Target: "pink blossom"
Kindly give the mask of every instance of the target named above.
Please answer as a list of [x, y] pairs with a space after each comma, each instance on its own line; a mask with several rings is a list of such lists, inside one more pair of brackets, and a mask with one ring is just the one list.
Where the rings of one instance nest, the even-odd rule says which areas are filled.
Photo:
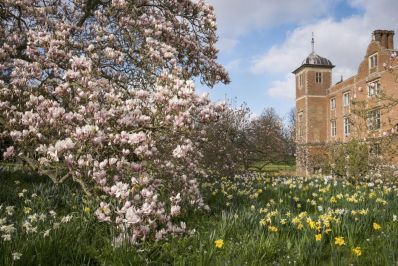
[[10, 148], [9, 146], [3, 154], [3, 158], [6, 160], [11, 158], [15, 156], [15, 150], [13, 146], [10, 146]]

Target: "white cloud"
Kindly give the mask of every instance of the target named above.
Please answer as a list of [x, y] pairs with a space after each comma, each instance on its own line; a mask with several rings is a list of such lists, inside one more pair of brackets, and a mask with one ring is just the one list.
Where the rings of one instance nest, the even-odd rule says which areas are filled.
[[217, 48], [222, 51], [225, 52], [231, 52], [236, 45], [237, 45], [238, 41], [238, 39], [237, 38], [233, 38], [221, 37], [217, 42]]
[[[351, 0], [350, 4], [365, 11], [362, 15], [357, 15], [338, 21], [332, 18], [323, 19], [297, 28], [288, 34], [286, 40], [280, 45], [276, 45], [270, 49], [264, 54], [253, 59], [251, 69], [252, 73], [263, 73], [283, 75], [284, 79], [278, 81], [274, 81], [268, 90], [268, 95], [285, 97], [286, 87], [293, 78], [293, 75], [285, 75], [299, 66], [303, 60], [311, 51], [310, 41], [312, 32], [315, 32], [315, 51], [320, 55], [329, 59], [337, 67], [333, 69], [334, 77], [334, 81], [339, 81], [342, 74], [346, 79], [357, 72], [358, 65], [362, 61], [371, 38], [371, 32], [376, 29], [382, 29], [397, 30], [398, 20], [396, 13], [398, 9], [398, 1], [394, 0]], [[277, 93], [278, 89], [281, 93]]]
[[273, 97], [284, 98], [290, 100], [294, 99], [295, 91], [295, 85], [294, 76], [292, 75], [286, 75], [284, 80], [279, 80], [273, 81], [270, 88], [266, 91], [266, 95]]
[[337, 1], [327, 0], [322, 1], [316, 0], [299, 1], [295, 0], [208, 0], [208, 2], [214, 6], [217, 18], [220, 40], [218, 44], [218, 48], [228, 52], [232, 50], [237, 43], [238, 37], [250, 31], [261, 28], [268, 28], [282, 24], [289, 23], [301, 23], [318, 18], [326, 14], [332, 5]]
[[364, 17], [356, 16], [338, 22], [329, 18], [307, 26], [295, 29], [288, 37], [284, 43], [279, 46], [274, 46], [263, 55], [253, 60], [253, 64], [251, 70], [255, 73], [269, 72], [274, 73], [283, 73], [290, 72], [300, 65], [305, 58], [311, 51], [311, 33], [315, 32], [315, 50], [318, 54], [331, 60], [337, 67], [342, 66], [351, 69], [358, 65], [363, 56], [367, 46], [371, 39], [372, 26], [363, 23]]
[[241, 61], [238, 57], [238, 59], [235, 59], [226, 64], [225, 67], [227, 71], [238, 70], [240, 69], [240, 65]]

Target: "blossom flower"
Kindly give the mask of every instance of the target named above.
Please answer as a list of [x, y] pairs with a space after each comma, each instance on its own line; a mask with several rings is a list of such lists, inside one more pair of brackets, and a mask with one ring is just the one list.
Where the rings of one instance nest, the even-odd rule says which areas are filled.
[[126, 217], [126, 222], [130, 224], [136, 224], [140, 222], [141, 220], [141, 219], [137, 213], [137, 211], [132, 207], [131, 207], [127, 209], [125, 217]]
[[322, 235], [320, 234], [316, 234], [315, 237], [316, 242], [317, 241], [321, 241], [322, 239]]
[[70, 222], [73, 217], [72, 215], [68, 215], [61, 218], [61, 223], [66, 223]]
[[16, 230], [15, 226], [12, 224], [8, 224], [10, 225], [3, 225], [0, 227], [0, 231], [6, 234], [11, 234], [15, 232]]
[[11, 235], [9, 234], [5, 234], [1, 236], [3, 239], [3, 241], [10, 241], [11, 239]]
[[6, 160], [12, 158], [14, 155], [15, 157], [15, 151], [14, 146], [10, 146], [10, 148], [9, 146], [3, 154], [3, 158]]
[[214, 241], [215, 247], [219, 249], [223, 248], [224, 244], [224, 241], [222, 239], [218, 239]]
[[49, 229], [43, 232], [43, 237], [48, 237], [50, 233], [51, 229]]
[[181, 207], [177, 205], [175, 205], [171, 206], [171, 208], [170, 215], [173, 216], [177, 216], [179, 215], [181, 211]]
[[110, 221], [110, 217], [109, 216], [111, 213], [110, 205], [104, 202], [102, 202], [101, 201], [100, 206], [95, 212], [95, 214], [100, 221]]
[[278, 228], [274, 226], [268, 226], [268, 230], [271, 232], [278, 232]]
[[345, 242], [344, 237], [335, 237], [335, 245], [341, 246], [345, 245]]
[[24, 207], [23, 211], [25, 214], [29, 214], [32, 210], [32, 208], [28, 207]]
[[312, 229], [315, 229], [316, 227], [316, 225], [315, 220], [314, 222], [311, 218], [307, 218], [306, 223], [307, 221], [308, 226]]
[[9, 215], [10, 216], [14, 214], [14, 206], [8, 206], [5, 208], [7, 215]]
[[15, 261], [20, 259], [22, 255], [22, 254], [18, 252], [14, 252], [13, 254], [12, 252], [12, 259]]
[[362, 251], [361, 247], [354, 247], [356, 248], [352, 248], [352, 251], [354, 255], [358, 257], [362, 255]]
[[373, 226], [373, 229], [377, 231], [380, 230], [381, 230], [381, 225], [377, 223], [374, 222], [372, 226]]

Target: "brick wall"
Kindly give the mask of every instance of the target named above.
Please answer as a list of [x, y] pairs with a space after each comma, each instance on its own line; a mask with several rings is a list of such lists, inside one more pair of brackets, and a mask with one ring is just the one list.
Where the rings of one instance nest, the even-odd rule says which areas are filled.
[[[380, 138], [398, 124], [398, 103], [391, 108], [384, 108], [392, 103], [390, 99], [398, 100], [398, 58], [393, 62], [390, 70], [386, 70], [383, 63], [391, 64], [390, 57], [393, 45], [389, 31], [375, 31], [375, 39], [370, 42], [363, 60], [359, 65], [358, 74], [332, 86], [332, 67], [307, 66], [300, 68], [296, 75], [296, 105], [297, 115], [301, 117], [301, 121], [297, 120], [300, 134], [296, 140], [300, 148], [297, 154], [298, 170], [304, 172], [311, 172], [311, 169], [306, 169], [312, 164], [309, 159], [314, 148], [304, 148], [324, 143], [346, 142], [351, 138], [365, 139], [370, 138]], [[367, 126], [366, 112], [360, 114], [359, 110], [369, 110], [373, 108], [381, 108], [381, 128], [370, 132]], [[382, 93], [387, 97], [368, 97], [368, 85], [376, 81], [380, 82]], [[344, 134], [344, 118], [348, 118], [351, 123], [350, 134]], [[369, 57], [373, 55], [377, 55], [377, 67], [369, 68]], [[336, 136], [331, 135], [331, 123], [334, 119], [336, 123]], [[349, 93], [349, 105], [343, 106], [343, 98], [345, 93]], [[316, 82], [316, 72], [322, 73], [322, 83]], [[336, 109], [331, 109], [330, 102], [333, 97], [336, 102]], [[398, 162], [398, 157], [393, 160]], [[299, 83], [301, 75], [301, 86]]]

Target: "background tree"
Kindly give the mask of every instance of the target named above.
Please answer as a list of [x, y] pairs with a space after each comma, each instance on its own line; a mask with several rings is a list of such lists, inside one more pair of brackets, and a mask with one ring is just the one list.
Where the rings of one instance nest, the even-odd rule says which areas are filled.
[[202, 159], [202, 163], [209, 171], [213, 176], [231, 176], [245, 170], [249, 167], [250, 163], [249, 157], [251, 152], [248, 137], [248, 133], [250, 129], [251, 117], [252, 114], [249, 108], [245, 104], [235, 109], [230, 102], [228, 107], [220, 116], [217, 122], [203, 127], [205, 141], [202, 146], [202, 151], [203, 155]]
[[285, 161], [289, 162], [293, 162], [295, 160], [296, 146], [296, 108], [292, 108], [287, 115], [285, 130], [285, 136], [287, 144], [287, 148], [286, 157]]
[[250, 126], [248, 137], [250, 144], [250, 159], [252, 163], [257, 162], [252, 165], [261, 170], [267, 165], [271, 163], [279, 163], [285, 161], [288, 150], [287, 140], [285, 135], [283, 122], [272, 107], [264, 110], [262, 114], [259, 117], [252, 120]]

